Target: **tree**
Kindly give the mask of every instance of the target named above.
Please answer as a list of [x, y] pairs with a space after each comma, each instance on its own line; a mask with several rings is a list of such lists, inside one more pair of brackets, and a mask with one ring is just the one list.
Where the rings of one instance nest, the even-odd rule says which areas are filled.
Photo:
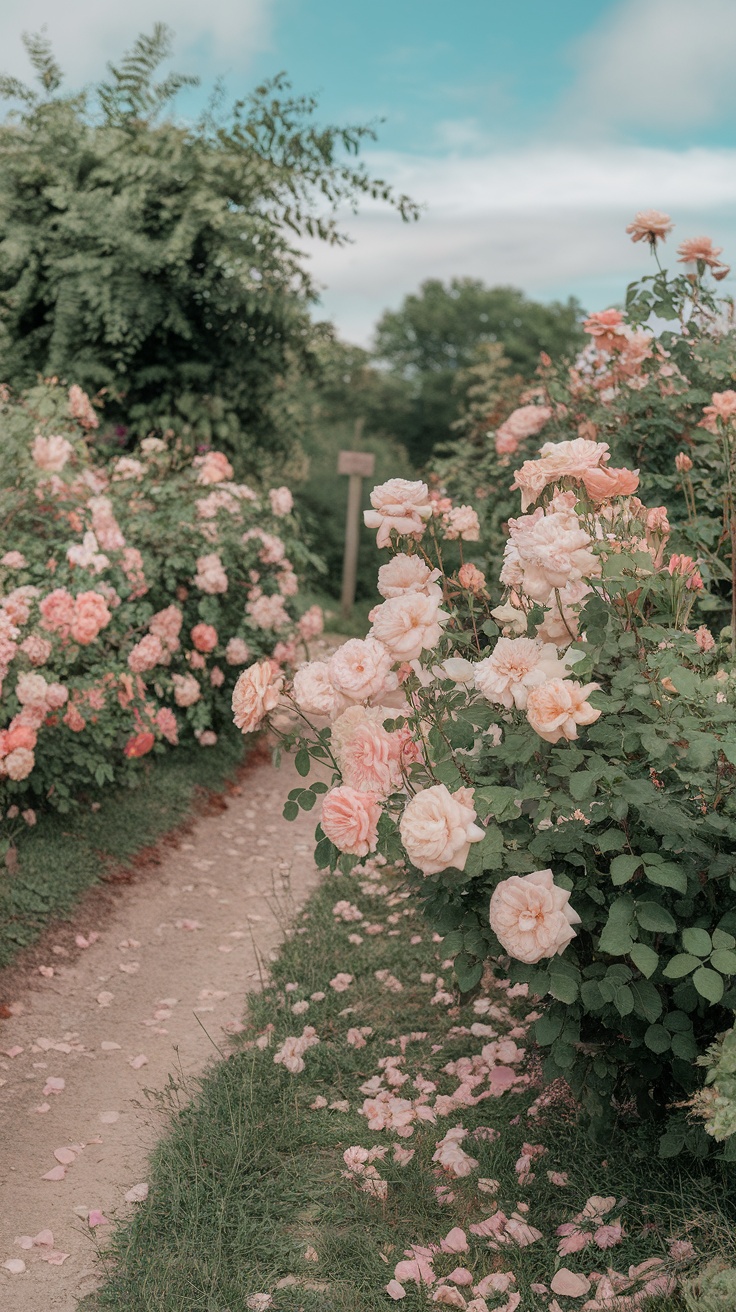
[[157, 24], [151, 36], [142, 36], [96, 87], [75, 96], [61, 92], [62, 74], [44, 37], [23, 38], [41, 91], [9, 78], [0, 79], [0, 94], [20, 104], [0, 129], [0, 353], [3, 381], [20, 388], [40, 375], [60, 375], [92, 392], [105, 391], [108, 417], [138, 434], [171, 427], [197, 442], [214, 440], [236, 451], [287, 448], [290, 438], [278, 429], [278, 392], [288, 372], [310, 368], [313, 331], [308, 312], [314, 293], [301, 256], [291, 243], [305, 234], [333, 243], [344, 241], [334, 215], [339, 204], [356, 206], [363, 195], [384, 199], [408, 219], [417, 215], [413, 203], [370, 175], [355, 159], [371, 128], [316, 126], [314, 99], [293, 96], [282, 74], [226, 109], [217, 93], [198, 122], [190, 126], [176, 121], [171, 104], [179, 88], [196, 80], [174, 74], [156, 80], [171, 43], [169, 30]]
[[455, 278], [447, 285], [436, 279], [425, 280], [418, 292], [406, 297], [399, 311], [386, 311], [376, 327], [375, 356], [406, 384], [407, 397], [393, 427], [417, 463], [425, 462], [436, 443], [446, 440], [464, 405], [467, 376], [461, 373], [479, 361], [478, 348], [487, 343], [500, 343], [512, 371], [530, 380], [543, 350], [554, 359], [572, 352], [582, 343], [580, 307], [575, 299], [545, 305], [528, 299], [514, 287], [488, 287], [474, 278]]

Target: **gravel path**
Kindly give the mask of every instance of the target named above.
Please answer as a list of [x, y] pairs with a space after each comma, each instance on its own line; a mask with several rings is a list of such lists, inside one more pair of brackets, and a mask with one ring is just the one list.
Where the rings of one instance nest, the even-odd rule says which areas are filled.
[[[79, 923], [74, 927], [84, 938], [96, 929], [100, 935], [89, 947], [54, 955], [15, 992], [11, 1014], [0, 1027], [0, 1302], [3, 1312], [71, 1312], [95, 1286], [95, 1245], [104, 1239], [107, 1226], [89, 1227], [96, 1210], [108, 1219], [129, 1214], [135, 1206], [124, 1194], [147, 1181], [146, 1154], [162, 1128], [156, 1100], [147, 1091], [165, 1091], [171, 1075], [180, 1084], [199, 1074], [239, 1027], [244, 993], [257, 988], [289, 922], [319, 880], [312, 855], [315, 815], [302, 813], [292, 825], [281, 819], [282, 800], [298, 780], [290, 760], [277, 772], [261, 750], [220, 813], [203, 818], [168, 850], [157, 870], [127, 888], [101, 925]], [[14, 1241], [23, 1235], [48, 1240], [40, 1231], [51, 1231], [54, 1240], [23, 1249]], [[11, 1259], [25, 1262], [26, 1271], [15, 1275], [2, 1265]], [[49, 1171], [64, 1178], [44, 1179]]]

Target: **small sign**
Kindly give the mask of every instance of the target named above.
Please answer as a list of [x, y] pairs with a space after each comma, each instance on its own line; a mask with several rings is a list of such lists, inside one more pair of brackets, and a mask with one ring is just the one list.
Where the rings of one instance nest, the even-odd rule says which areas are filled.
[[340, 450], [338, 457], [338, 473], [342, 475], [358, 475], [362, 477], [370, 477], [374, 474], [375, 458], [373, 453], [348, 450]]

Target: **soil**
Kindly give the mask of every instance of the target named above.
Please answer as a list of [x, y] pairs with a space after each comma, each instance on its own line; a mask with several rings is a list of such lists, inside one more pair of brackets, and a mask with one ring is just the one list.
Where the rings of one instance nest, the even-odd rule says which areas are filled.
[[[290, 759], [276, 772], [266, 748], [257, 749], [236, 785], [191, 825], [140, 858], [131, 880], [108, 886], [83, 902], [74, 923], [48, 932], [26, 960], [1, 982], [5, 1003], [0, 1012], [0, 1304], [5, 1312], [70, 1312], [96, 1287], [100, 1274], [95, 1251], [111, 1230], [105, 1223], [90, 1227], [90, 1212], [99, 1211], [110, 1221], [130, 1215], [137, 1203], [125, 1201], [126, 1191], [147, 1181], [147, 1153], [163, 1129], [161, 1109], [192, 1092], [197, 1076], [228, 1047], [229, 1036], [240, 1027], [245, 993], [259, 988], [288, 926], [319, 879], [313, 859], [314, 814], [303, 813], [290, 825], [280, 816], [286, 793], [300, 781]], [[54, 1245], [23, 1249], [14, 1240], [50, 1229]], [[9, 1258], [24, 1261], [27, 1271], [15, 1275], [2, 1266]], [[44, 1176], [73, 1155], [61, 1180], [46, 1180]], [[100, 936], [86, 948], [74, 941], [95, 931]], [[46, 1084], [64, 1081], [60, 1092]]]

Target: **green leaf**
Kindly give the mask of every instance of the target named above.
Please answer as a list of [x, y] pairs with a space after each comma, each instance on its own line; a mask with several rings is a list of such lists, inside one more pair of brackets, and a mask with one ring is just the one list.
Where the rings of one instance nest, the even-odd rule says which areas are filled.
[[628, 955], [633, 944], [632, 929], [635, 904], [633, 898], [627, 895], [618, 898], [611, 905], [607, 922], [602, 931], [599, 942], [600, 951], [616, 956]]
[[551, 995], [561, 1002], [572, 1003], [577, 999], [579, 986], [578, 981], [575, 977], [578, 972], [571, 973], [569, 969], [562, 969], [562, 963], [553, 958], [549, 967], [550, 982], [549, 991]]
[[631, 989], [627, 984], [616, 988], [613, 999], [614, 1005], [622, 1017], [629, 1015], [634, 1011], [634, 996]]
[[671, 1036], [664, 1026], [659, 1024], [652, 1024], [645, 1032], [644, 1039], [646, 1046], [652, 1051], [656, 1053], [662, 1053], [668, 1050], [671, 1045]]
[[696, 928], [686, 928], [682, 934], [682, 940], [683, 946], [686, 952], [701, 958], [708, 957], [712, 950], [712, 944], [710, 935], [704, 929]]
[[649, 881], [657, 885], [674, 889], [682, 894], [687, 893], [687, 878], [684, 871], [674, 863], [667, 862], [652, 864], [645, 859], [645, 866], [646, 876]]
[[669, 979], [679, 979], [689, 974], [694, 970], [701, 965], [700, 960], [695, 956], [688, 954], [677, 954], [668, 962], [663, 971], [663, 975]]
[[463, 948], [463, 935], [459, 928], [451, 931], [443, 938], [442, 945], [443, 954], [448, 957], [455, 957]]
[[596, 845], [599, 851], [604, 854], [610, 851], [620, 851], [627, 841], [625, 833], [619, 829], [610, 829], [595, 837]]
[[652, 1023], [658, 1019], [662, 1011], [662, 1000], [657, 988], [646, 980], [638, 980], [631, 983], [630, 987], [634, 997], [636, 1014], [641, 1016]]
[[718, 1003], [722, 998], [724, 991], [723, 979], [717, 972], [701, 965], [693, 976], [693, 983], [699, 994], [713, 1004]]
[[305, 789], [302, 792], [298, 800], [299, 807], [305, 811], [310, 811], [314, 806], [317, 800], [314, 792], [310, 789]]
[[728, 949], [736, 948], [736, 939], [730, 934], [716, 927], [712, 934], [712, 939], [714, 948], [719, 949], [723, 948]]
[[295, 767], [300, 776], [305, 777], [309, 774], [311, 766], [309, 752], [304, 748], [300, 748], [294, 759]]
[[729, 949], [721, 948], [717, 948], [713, 952], [710, 958], [710, 965], [722, 974], [727, 976], [736, 975], [736, 952]]
[[676, 1126], [668, 1130], [659, 1140], [659, 1158], [671, 1158], [676, 1156], [681, 1152], [684, 1145], [686, 1132], [684, 1128]]
[[622, 854], [614, 858], [611, 863], [610, 870], [611, 878], [614, 885], [622, 885], [630, 880], [642, 864], [642, 859], [640, 856], [628, 854]]
[[679, 1032], [672, 1035], [671, 1046], [673, 1054], [683, 1060], [690, 1061], [694, 1060], [698, 1054], [698, 1050], [697, 1045], [691, 1033], [685, 1033]]
[[461, 953], [455, 958], [454, 967], [455, 975], [459, 987], [462, 992], [467, 992], [474, 987], [480, 981], [483, 971], [483, 961], [472, 961], [465, 953]]
[[676, 923], [671, 913], [658, 903], [651, 901], [643, 901], [637, 903], [635, 911], [636, 917], [642, 928], [651, 932], [672, 933], [676, 931]]
[[535, 1024], [534, 1032], [536, 1041], [543, 1046], [547, 1046], [553, 1043], [558, 1037], [561, 1031], [563, 1023], [563, 1016], [550, 1014], [541, 1017]]
[[643, 944], [635, 944], [632, 948], [629, 954], [631, 959], [644, 976], [648, 978], [654, 973], [658, 966], [659, 962], [659, 956], [653, 949]]
[[299, 813], [299, 808], [296, 802], [291, 800], [287, 800], [284, 805], [282, 815], [288, 821], [292, 821], [296, 819]]

